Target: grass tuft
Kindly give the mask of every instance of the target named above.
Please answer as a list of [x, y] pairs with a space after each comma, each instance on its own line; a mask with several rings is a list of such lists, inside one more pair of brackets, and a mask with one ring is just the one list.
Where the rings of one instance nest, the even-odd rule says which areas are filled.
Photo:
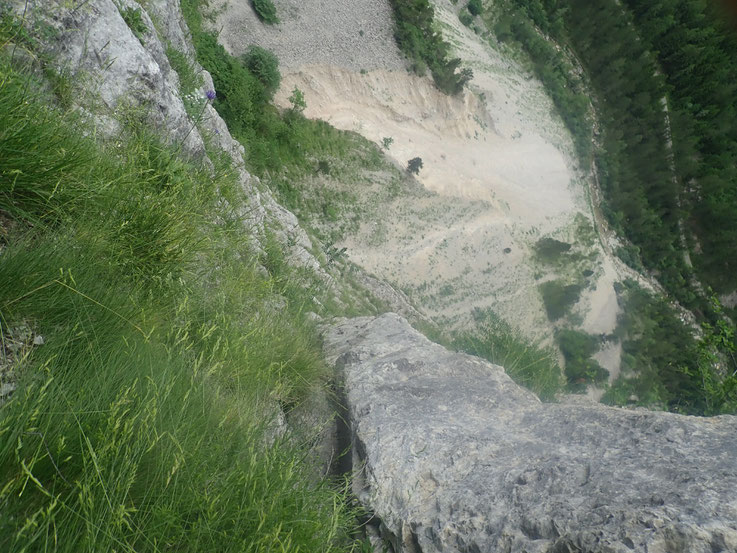
[[556, 360], [555, 351], [536, 345], [519, 336], [518, 332], [491, 311], [475, 310], [474, 317], [477, 327], [474, 331], [456, 334], [450, 344], [453, 349], [475, 355], [503, 367], [507, 373], [516, 383], [529, 389], [544, 401], [554, 401], [557, 393], [561, 390], [562, 380], [561, 370]]

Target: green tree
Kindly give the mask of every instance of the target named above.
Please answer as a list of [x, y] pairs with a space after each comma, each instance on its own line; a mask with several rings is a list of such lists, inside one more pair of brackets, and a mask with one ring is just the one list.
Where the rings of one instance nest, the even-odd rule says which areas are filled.
[[242, 57], [243, 63], [259, 80], [264, 86], [264, 90], [270, 100], [278, 88], [281, 81], [281, 76], [279, 70], [279, 62], [277, 57], [271, 52], [257, 45], [252, 45]]
[[423, 162], [420, 157], [416, 157], [408, 160], [407, 171], [412, 174], [418, 175], [420, 171], [423, 167]]
[[264, 23], [271, 24], [278, 24], [279, 20], [276, 9], [272, 1], [273, 0], [252, 0], [252, 6], [259, 17]]
[[296, 114], [301, 114], [306, 109], [307, 105], [304, 97], [304, 93], [297, 87], [295, 86], [292, 93], [288, 99], [291, 105], [291, 111]]

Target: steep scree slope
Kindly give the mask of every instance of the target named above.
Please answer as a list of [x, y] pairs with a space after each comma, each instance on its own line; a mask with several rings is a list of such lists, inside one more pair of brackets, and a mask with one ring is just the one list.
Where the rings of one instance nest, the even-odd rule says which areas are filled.
[[[306, 116], [326, 120], [338, 128], [355, 131], [380, 144], [385, 136], [394, 139], [386, 154], [404, 168], [409, 158], [420, 156], [425, 164], [417, 179], [433, 194], [421, 201], [403, 197], [383, 209], [383, 218], [365, 222], [357, 234], [343, 238], [351, 260], [405, 290], [429, 314], [456, 328], [465, 326], [474, 308], [491, 308], [524, 333], [549, 340], [553, 326], [545, 315], [538, 287], [544, 281], [562, 278], [580, 283], [584, 291], [571, 316], [589, 333], [612, 333], [619, 309], [612, 283], [627, 276], [642, 280], [617, 261], [595, 237], [580, 248], [587, 267], [547, 268], [531, 261], [533, 244], [546, 235], [574, 243], [581, 228], [592, 228], [593, 221], [586, 191], [588, 174], [577, 167], [570, 138], [541, 85], [498, 46], [491, 46], [457, 21], [456, 7], [446, 1], [436, 1], [436, 15], [447, 39], [475, 74], [471, 90], [453, 99], [439, 93], [429, 79], [409, 75], [397, 60], [401, 59], [391, 36], [392, 24], [387, 0], [342, 0], [330, 4], [277, 0], [282, 24], [273, 27], [261, 24], [247, 3], [215, 3], [223, 9], [216, 22], [221, 42], [232, 54], [242, 54], [252, 42], [271, 48], [280, 56], [284, 81], [275, 101], [285, 107], [295, 85], [306, 94]], [[617, 354], [605, 363], [614, 375], [618, 370]]]

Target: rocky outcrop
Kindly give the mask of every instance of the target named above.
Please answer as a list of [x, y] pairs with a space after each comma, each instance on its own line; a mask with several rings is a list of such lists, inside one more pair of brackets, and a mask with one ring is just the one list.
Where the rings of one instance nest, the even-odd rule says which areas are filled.
[[[32, 30], [43, 30], [38, 39], [45, 50], [46, 63], [71, 82], [76, 90], [80, 109], [88, 112], [97, 126], [97, 132], [110, 136], [118, 132], [121, 113], [123, 109], [144, 109], [147, 124], [164, 131], [173, 143], [181, 143], [184, 151], [200, 156], [205, 152], [201, 135], [193, 128], [178, 91], [178, 77], [169, 64], [164, 41], [160, 40], [152, 19], [140, 5], [130, 0], [93, 0], [81, 3], [72, 10], [66, 2], [13, 0], [18, 14]], [[138, 28], [135, 33], [124, 20], [121, 10], [133, 10], [138, 20]]]
[[[332, 281], [312, 254], [313, 246], [294, 214], [282, 207], [274, 199], [245, 168], [243, 146], [231, 136], [225, 123], [211, 104], [205, 102], [206, 91], [214, 89], [211, 75], [196, 63], [189, 32], [181, 12], [179, 0], [150, 0], [140, 3], [133, 0], [90, 0], [78, 3], [72, 8], [62, 0], [10, 0], [18, 18], [44, 48], [45, 64], [74, 84], [79, 110], [86, 113], [100, 136], [115, 138], [120, 131], [120, 119], [132, 110], [150, 127], [158, 131], [169, 143], [177, 145], [188, 156], [204, 159], [207, 164], [205, 136], [213, 147], [225, 151], [231, 158], [250, 203], [237, 215], [254, 239], [254, 247], [262, 247], [266, 229], [273, 233], [288, 253], [292, 265], [308, 268], [332, 285]], [[169, 45], [184, 54], [204, 80], [199, 93], [203, 108], [194, 121], [187, 112], [179, 88], [179, 77], [169, 62], [166, 51]], [[136, 30], [131, 29], [123, 16], [123, 12], [136, 14]]]
[[342, 373], [353, 456], [354, 490], [361, 502], [375, 515], [368, 524], [376, 524], [395, 553], [523, 553], [712, 553], [737, 551], [737, 417], [697, 418], [658, 412], [634, 411], [604, 407], [545, 404], [510, 380], [502, 368], [468, 355], [453, 353], [427, 340], [396, 314], [342, 321], [325, 332], [326, 353]]

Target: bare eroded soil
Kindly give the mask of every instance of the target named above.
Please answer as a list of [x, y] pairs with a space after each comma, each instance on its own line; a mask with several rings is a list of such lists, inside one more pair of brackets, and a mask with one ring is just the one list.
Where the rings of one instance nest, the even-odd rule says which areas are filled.
[[[246, 1], [232, 2], [217, 20], [222, 43], [234, 54], [242, 53], [252, 41], [275, 50], [282, 61], [283, 83], [275, 101], [284, 108], [295, 85], [306, 94], [306, 116], [326, 120], [337, 128], [354, 131], [379, 144], [386, 136], [394, 141], [385, 153], [403, 168], [411, 157], [422, 157], [424, 167], [417, 178], [431, 194], [398, 198], [374, 210], [375, 216], [362, 222], [359, 232], [342, 239], [352, 261], [403, 289], [428, 314], [457, 328], [467, 324], [474, 308], [491, 308], [527, 336], [549, 341], [554, 327], [546, 315], [538, 285], [553, 279], [584, 287], [581, 298], [564, 320], [558, 322], [596, 334], [613, 332], [619, 307], [612, 284], [622, 278], [622, 265], [605, 250], [598, 240], [587, 193], [587, 172], [577, 167], [571, 140], [543, 87], [501, 45], [491, 44], [460, 24], [450, 1], [438, 0], [436, 14], [446, 37], [475, 75], [471, 88], [459, 97], [448, 97], [436, 90], [431, 81], [405, 72], [391, 36], [391, 22], [387, 0], [338, 0], [329, 4], [318, 1], [276, 0], [284, 23], [274, 29], [260, 24]], [[572, 244], [576, 257], [545, 264], [534, 256], [534, 244], [545, 236]], [[600, 361], [614, 376], [619, 370], [619, 349], [600, 353]]]

